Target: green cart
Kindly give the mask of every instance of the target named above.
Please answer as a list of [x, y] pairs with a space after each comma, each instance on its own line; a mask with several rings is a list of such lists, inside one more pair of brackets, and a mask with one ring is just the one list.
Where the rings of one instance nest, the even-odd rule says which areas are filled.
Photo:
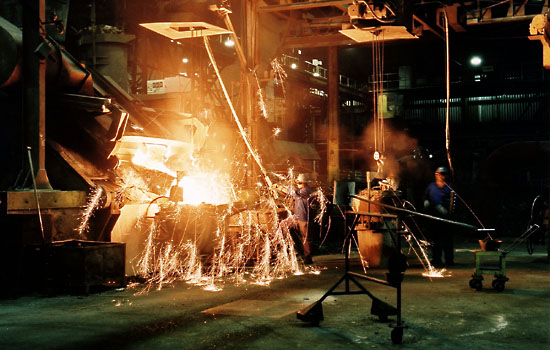
[[494, 279], [492, 282], [492, 286], [495, 290], [500, 291], [504, 290], [506, 281], [510, 280], [506, 276], [506, 256], [507, 252], [501, 250], [491, 251], [475, 250], [473, 251], [475, 258], [475, 270], [469, 283], [470, 287], [479, 291], [483, 288], [483, 275], [493, 275]]

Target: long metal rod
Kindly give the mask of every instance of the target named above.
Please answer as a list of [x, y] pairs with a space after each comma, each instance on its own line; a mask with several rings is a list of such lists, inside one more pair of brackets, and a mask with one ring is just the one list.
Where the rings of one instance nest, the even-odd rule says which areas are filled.
[[[272, 189], [273, 184], [261, 162], [260, 158], [256, 151], [253, 149], [251, 144], [234, 108], [230, 98], [223, 82], [222, 78], [215, 60], [213, 54], [209, 41], [208, 36], [203, 37], [205, 47], [209, 56], [211, 62], [226, 100], [229, 106], [240, 133], [251, 155], [257, 164], [260, 170], [269, 189]], [[275, 189], [271, 191], [275, 194]]]
[[43, 224], [40, 207], [36, 181], [32, 159], [31, 152], [31, 147], [27, 146], [28, 159], [29, 161], [30, 169], [33, 182], [34, 195], [35, 197], [37, 210], [40, 224], [42, 238], [43, 242], [45, 242], [45, 238]]
[[529, 225], [528, 229], [512, 242], [509, 246], [504, 249], [503, 250], [508, 252], [515, 248], [518, 245], [524, 241], [528, 238], [540, 228], [539, 224], [534, 224], [530, 226]]
[[[350, 268], [349, 260], [349, 256], [351, 247], [351, 236], [356, 223], [358, 219], [358, 216], [355, 217], [352, 224], [348, 232], [347, 222], [347, 216], [344, 217], [345, 228], [348, 233], [346, 234], [345, 239], [346, 240], [345, 245], [345, 271], [346, 277], [348, 273]], [[347, 277], [345, 280], [345, 292], [349, 292], [350, 288], [349, 287], [349, 280]]]
[[[396, 292], [397, 314], [397, 327], [401, 327], [402, 325], [402, 296], [401, 294], [402, 290], [401, 288], [402, 284], [402, 280], [400, 279], [399, 278], [396, 288]], [[401, 219], [397, 218], [396, 229], [395, 227], [396, 242], [397, 242], [396, 246], [398, 254], [401, 254], [401, 243], [399, 235], [400, 220]], [[389, 231], [390, 236], [391, 235], [391, 231]]]
[[354, 195], [350, 195], [350, 197], [363, 201], [394, 210], [411, 214], [427, 218], [434, 220], [456, 225], [476, 230], [478, 229], [478, 227], [464, 223], [450, 220], [437, 217], [401, 208], [366, 199], [362, 197]]
[[377, 278], [362, 274], [349, 271], [351, 272], [347, 272], [348, 275], [358, 278], [370, 281], [376, 283], [388, 286], [394, 287], [394, 285], [393, 285], [388, 282]]

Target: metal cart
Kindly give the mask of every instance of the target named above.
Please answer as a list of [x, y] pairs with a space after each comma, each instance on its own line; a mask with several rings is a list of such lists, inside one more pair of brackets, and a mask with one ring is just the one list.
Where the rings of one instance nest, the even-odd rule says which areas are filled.
[[502, 250], [491, 251], [475, 250], [473, 251], [475, 258], [475, 270], [469, 283], [470, 287], [480, 291], [482, 288], [483, 274], [490, 275], [494, 275], [495, 278], [492, 282], [492, 286], [495, 290], [500, 291], [504, 290], [506, 282], [510, 279], [506, 277], [506, 256], [507, 252]]
[[[537, 224], [531, 224], [525, 232], [521, 235], [505, 249], [498, 249], [500, 245], [501, 241], [493, 240], [489, 233], [490, 241], [486, 242], [479, 240], [482, 250], [472, 250], [475, 257], [475, 269], [472, 278], [469, 282], [470, 287], [479, 291], [483, 288], [482, 280], [484, 280], [483, 275], [492, 275], [496, 278], [492, 281], [492, 286], [495, 290], [500, 291], [504, 290], [505, 284], [509, 279], [506, 275], [506, 255], [515, 247], [522, 242], [527, 239], [541, 227]], [[493, 229], [481, 229], [477, 231], [493, 231]], [[493, 243], [491, 248], [488, 243]]]

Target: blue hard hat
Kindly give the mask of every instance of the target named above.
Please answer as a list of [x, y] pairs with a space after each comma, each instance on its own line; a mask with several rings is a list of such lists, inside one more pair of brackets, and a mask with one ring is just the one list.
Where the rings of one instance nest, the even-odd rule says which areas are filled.
[[435, 172], [436, 174], [439, 173], [443, 175], [447, 175], [449, 172], [449, 171], [446, 167], [440, 166], [442, 167], [438, 167]]

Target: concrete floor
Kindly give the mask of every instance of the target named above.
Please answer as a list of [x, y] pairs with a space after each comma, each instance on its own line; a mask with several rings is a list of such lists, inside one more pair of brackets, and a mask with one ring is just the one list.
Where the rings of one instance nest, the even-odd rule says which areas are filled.
[[[550, 270], [544, 247], [538, 246], [534, 255], [528, 255], [522, 246], [507, 256], [509, 280], [504, 291], [498, 292], [490, 287], [491, 276], [485, 276], [484, 290], [476, 291], [468, 287], [474, 266], [473, 254], [467, 250], [477, 248], [473, 242], [458, 246], [457, 265], [449, 269], [450, 277], [434, 279], [423, 278], [420, 263], [411, 255], [403, 284], [403, 318], [406, 328], [401, 345], [392, 345], [390, 338], [391, 324], [396, 319], [392, 315], [388, 324], [370, 314], [371, 300], [365, 295], [329, 296], [323, 303], [324, 320], [316, 327], [296, 319], [297, 310], [316, 301], [343, 275], [343, 255], [315, 256], [314, 260], [323, 271], [318, 275], [308, 274], [275, 281], [269, 286], [245, 285], [235, 286], [228, 282], [220, 292], [209, 292], [183, 282], [159, 291], [137, 294], [141, 287], [111, 290], [86, 296], [63, 296], [49, 297], [29, 296], [0, 301], [0, 349], [290, 349], [300, 348], [317, 349], [492, 349], [546, 349], [550, 347]], [[395, 306], [395, 289], [365, 281], [363, 285], [378, 298]], [[361, 272], [359, 261], [354, 257], [351, 270]], [[369, 275], [382, 277], [385, 270], [368, 270]]]

